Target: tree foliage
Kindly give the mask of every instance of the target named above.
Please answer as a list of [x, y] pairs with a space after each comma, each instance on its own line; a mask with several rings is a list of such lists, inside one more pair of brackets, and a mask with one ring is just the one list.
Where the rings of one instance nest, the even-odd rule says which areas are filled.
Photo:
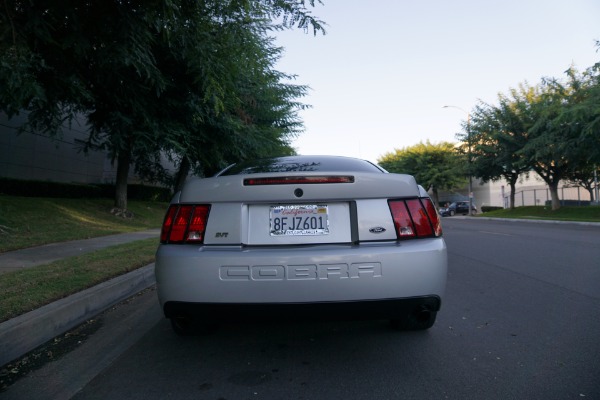
[[464, 184], [467, 172], [467, 160], [457, 152], [452, 143], [445, 142], [433, 144], [428, 141], [425, 143], [421, 143], [390, 152], [378, 159], [378, 164], [390, 172], [411, 174], [426, 190], [432, 191], [435, 204], [439, 205], [438, 191], [452, 188]]
[[162, 153], [199, 171], [210, 171], [236, 159], [275, 152], [291, 153], [289, 140], [302, 129], [296, 111], [304, 106], [296, 100], [304, 95], [306, 88], [282, 82], [290, 77], [272, 69], [280, 52], [268, 37], [269, 31], [295, 27], [324, 32], [323, 23], [309, 13], [316, 1], [276, 0], [189, 1], [173, 0], [162, 2], [103, 0], [80, 1], [67, 0], [38, 3], [6, 0], [0, 12], [0, 109], [11, 116], [27, 110], [30, 128], [53, 135], [58, 135], [64, 124], [83, 114], [89, 125], [89, 145], [106, 149], [118, 164], [115, 206], [126, 209], [126, 190], [129, 167], [134, 161], [140, 173], [156, 178], [165, 178], [165, 171], [159, 167]]
[[529, 103], [535, 95], [535, 91], [531, 88], [522, 85], [517, 89], [511, 90], [509, 95], [499, 95], [499, 105], [494, 105], [481, 102], [472, 110], [470, 124], [467, 128], [471, 138], [464, 134], [456, 135], [462, 142], [462, 147], [471, 146], [472, 159], [471, 164], [471, 173], [485, 182], [498, 180], [502, 178], [506, 180], [510, 187], [510, 207], [514, 209], [515, 188], [517, 181], [522, 174], [531, 171], [531, 166], [526, 163], [520, 151], [528, 141], [526, 110]]
[[[482, 103], [475, 107], [471, 124], [471, 141], [474, 149], [473, 174], [485, 180], [506, 179], [511, 186], [511, 208], [514, 204], [514, 184], [518, 176], [533, 169], [548, 185], [551, 195], [553, 209], [559, 209], [558, 185], [560, 181], [570, 180], [583, 184], [592, 193], [592, 176], [600, 162], [600, 83], [599, 64], [581, 73], [571, 67], [566, 72], [566, 79], [546, 78], [537, 86], [521, 84], [518, 89], [511, 90], [508, 96], [500, 95], [497, 106]], [[459, 136], [464, 145], [468, 139], [467, 134]]]
[[[580, 74], [571, 67], [567, 72], [568, 77], [567, 86], [569, 94], [555, 122], [563, 127], [571, 139], [563, 150], [568, 152], [571, 162], [571, 166], [567, 172], [567, 179], [586, 188], [590, 193], [590, 197], [594, 200], [593, 189], [595, 183], [594, 174], [600, 172], [600, 63], [599, 63]], [[550, 82], [554, 85], [564, 86], [557, 82]]]

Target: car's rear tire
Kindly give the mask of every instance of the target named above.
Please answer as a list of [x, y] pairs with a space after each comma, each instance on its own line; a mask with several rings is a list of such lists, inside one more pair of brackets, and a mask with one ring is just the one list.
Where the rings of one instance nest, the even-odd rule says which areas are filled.
[[391, 319], [390, 322], [391, 325], [394, 329], [403, 331], [408, 330], [426, 330], [430, 328], [434, 325], [437, 315], [437, 311], [431, 311], [426, 309], [422, 309], [414, 313], [408, 314], [403, 318]]

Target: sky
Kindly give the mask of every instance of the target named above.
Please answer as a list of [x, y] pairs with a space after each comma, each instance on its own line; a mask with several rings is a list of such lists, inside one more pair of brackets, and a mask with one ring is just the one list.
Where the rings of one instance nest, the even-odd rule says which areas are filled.
[[326, 36], [297, 29], [276, 33], [276, 44], [284, 48], [283, 56], [276, 66], [276, 70], [296, 75], [295, 83], [310, 86], [310, 91], [300, 100], [312, 108], [299, 112], [306, 131], [292, 142], [299, 154], [329, 154], [363, 158], [375, 162], [384, 154], [423, 142], [457, 142], [456, 137], [469, 113], [479, 101], [496, 104], [500, 93], [506, 94], [521, 83], [536, 85], [545, 77], [565, 78], [564, 71], [573, 65], [581, 71], [600, 61], [596, 40], [600, 42], [600, 0], [454, 0], [409, 1], [405, 0], [325, 0], [311, 9], [313, 15], [326, 22]]

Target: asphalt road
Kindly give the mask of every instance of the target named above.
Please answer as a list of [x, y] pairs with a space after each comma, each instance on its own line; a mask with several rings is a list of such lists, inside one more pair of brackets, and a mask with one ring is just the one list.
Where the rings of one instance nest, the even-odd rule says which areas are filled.
[[449, 276], [447, 292], [435, 326], [426, 332], [395, 332], [384, 322], [307, 323], [228, 325], [208, 336], [181, 338], [172, 333], [168, 322], [162, 318], [154, 291], [149, 291], [99, 317], [100, 329], [67, 355], [22, 379], [0, 395], [1, 399], [203, 399], [220, 400], [255, 399], [600, 399], [600, 227], [557, 224], [503, 222], [467, 219], [444, 218], [444, 230], [449, 252]]

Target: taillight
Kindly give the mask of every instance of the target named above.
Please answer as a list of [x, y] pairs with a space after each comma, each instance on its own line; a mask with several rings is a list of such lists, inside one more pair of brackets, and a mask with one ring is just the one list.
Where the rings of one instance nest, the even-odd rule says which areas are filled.
[[389, 201], [389, 204], [397, 234], [397, 238], [415, 237], [416, 233], [407, 207], [404, 201]]
[[433, 237], [441, 236], [442, 232], [439, 216], [436, 211], [430, 199], [426, 198], [416, 199], [396, 200], [389, 200], [388, 202], [395, 226], [398, 239]]
[[204, 239], [204, 235], [210, 207], [209, 205], [171, 205], [168, 210], [161, 231], [161, 243], [202, 243]]
[[206, 228], [206, 224], [208, 217], [209, 210], [209, 206], [206, 205], [202, 206], [195, 206], [188, 228], [187, 237], [186, 242], [197, 242], [202, 243], [204, 239], [204, 235]]
[[175, 215], [178, 210], [178, 207], [176, 206], [171, 205], [169, 208], [165, 217], [161, 231], [161, 235], [160, 240], [163, 243], [167, 241], [170, 232], [172, 227]]
[[442, 228], [439, 214], [436, 209], [436, 208], [430, 198], [421, 199], [426, 209], [429, 218], [433, 228], [435, 236], [442, 236]]

